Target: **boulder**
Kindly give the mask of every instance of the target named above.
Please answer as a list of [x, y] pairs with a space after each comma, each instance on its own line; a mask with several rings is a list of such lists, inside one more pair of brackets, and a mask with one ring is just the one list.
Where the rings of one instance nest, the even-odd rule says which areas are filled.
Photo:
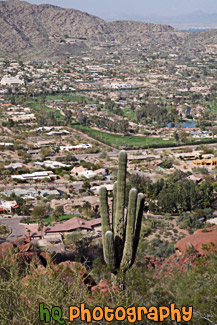
[[99, 283], [91, 288], [92, 295], [98, 294], [103, 295], [106, 297], [107, 297], [113, 293], [116, 293], [121, 290], [118, 286], [113, 286], [106, 281], [107, 280], [101, 279]]

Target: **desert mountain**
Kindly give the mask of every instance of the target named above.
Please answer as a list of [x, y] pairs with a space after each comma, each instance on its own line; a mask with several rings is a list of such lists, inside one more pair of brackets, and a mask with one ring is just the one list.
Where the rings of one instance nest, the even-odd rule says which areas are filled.
[[[189, 35], [176, 30], [172, 26], [132, 21], [120, 21], [106, 22], [102, 19], [92, 15], [73, 9], [66, 9], [51, 5], [34, 5], [24, 1], [16, 0], [8, 0], [6, 1], [0, 1], [0, 24], [1, 28], [0, 39], [0, 56], [3, 57], [13, 56], [17, 58], [21, 57], [30, 58], [53, 59], [62, 57], [66, 54], [74, 54], [93, 49], [97, 47], [102, 49], [130, 45], [142, 44], [144, 46], [166, 49], [176, 46], [183, 48], [185, 44], [190, 49], [192, 44], [197, 47], [201, 44], [212, 44], [212, 40], [215, 41], [217, 35], [216, 30], [209, 33], [196, 33]], [[202, 39], [207, 37], [207, 42]]]
[[1, 56], [12, 55], [20, 55], [53, 58], [65, 53], [73, 53], [77, 51], [81, 51], [103, 42], [114, 42], [117, 44], [122, 44], [128, 42], [132, 43], [139, 42], [145, 43], [151, 41], [155, 43], [176, 40], [183, 37], [181, 33], [176, 31], [172, 26], [129, 21], [117, 21], [108, 23], [98, 17], [73, 9], [65, 9], [51, 5], [33, 5], [23, 1], [17, 0], [9, 0], [7, 1], [0, 1], [0, 24], [1, 28], [0, 39], [0, 50]]
[[116, 20], [129, 20], [130, 18], [137, 21], [148, 22], [159, 24], [168, 24], [180, 30], [187, 29], [209, 29], [217, 27], [217, 13], [210, 14], [199, 10], [186, 14], [179, 15], [175, 16], [162, 16], [154, 14], [144, 15], [143, 14], [137, 15], [121, 14], [117, 16], [107, 15], [105, 13], [104, 18], [109, 21]]

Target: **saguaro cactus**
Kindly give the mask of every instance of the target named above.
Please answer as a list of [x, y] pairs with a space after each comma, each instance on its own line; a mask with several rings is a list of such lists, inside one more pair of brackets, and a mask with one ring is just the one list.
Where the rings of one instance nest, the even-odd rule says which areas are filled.
[[105, 186], [100, 187], [100, 210], [102, 222], [102, 235], [104, 258], [105, 262], [109, 266], [114, 278], [118, 270], [121, 270], [123, 274], [133, 265], [135, 258], [139, 240], [144, 203], [144, 196], [142, 193], [138, 193], [137, 189], [132, 188], [129, 193], [128, 209], [125, 208], [126, 177], [127, 163], [127, 155], [125, 151], [121, 151], [119, 155], [119, 162], [117, 182], [114, 184], [113, 193], [113, 201], [111, 219], [109, 211], [107, 190]]

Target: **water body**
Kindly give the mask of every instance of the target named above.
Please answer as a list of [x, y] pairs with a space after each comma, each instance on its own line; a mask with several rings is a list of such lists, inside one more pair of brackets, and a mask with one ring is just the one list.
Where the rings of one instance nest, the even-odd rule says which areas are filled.
[[[182, 122], [183, 128], [194, 128], [196, 124], [196, 122]], [[172, 128], [172, 123], [168, 123], [167, 127], [168, 126], [170, 128]], [[177, 128], [179, 127], [179, 123], [174, 127], [178, 127]]]

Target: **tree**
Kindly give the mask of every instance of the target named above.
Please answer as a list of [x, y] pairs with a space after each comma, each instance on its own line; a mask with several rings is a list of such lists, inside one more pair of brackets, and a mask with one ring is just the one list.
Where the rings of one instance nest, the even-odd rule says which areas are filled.
[[14, 128], [14, 124], [15, 124], [13, 120], [10, 118], [8, 120], [8, 127], [12, 128], [13, 126]]
[[78, 161], [78, 159], [70, 153], [67, 153], [67, 154], [64, 159], [65, 161], [69, 162], [73, 161], [71, 162], [74, 162]]
[[91, 206], [90, 202], [87, 202], [87, 201], [83, 204], [83, 208], [86, 212], [86, 213], [91, 210]]
[[45, 217], [46, 213], [46, 207], [42, 205], [37, 205], [33, 208], [32, 212], [32, 216], [35, 220], [42, 219]]
[[72, 120], [72, 111], [67, 109], [68, 110], [65, 110], [64, 114], [65, 112], [65, 118], [64, 118], [67, 124], [70, 124]]
[[82, 189], [86, 191], [89, 191], [91, 187], [91, 186], [88, 180], [85, 180], [82, 185]]
[[177, 143], [179, 140], [179, 133], [178, 135], [177, 131], [174, 132], [174, 137]]
[[78, 122], [82, 125], [88, 126], [89, 125], [89, 121], [88, 116], [85, 115], [81, 113], [79, 113], [78, 118]]
[[60, 223], [60, 218], [63, 214], [64, 216], [64, 210], [63, 206], [58, 206], [55, 210], [53, 215], [56, 222], [58, 219]]
[[179, 133], [179, 136], [182, 142], [186, 142], [187, 138], [187, 133], [183, 130], [182, 129]]

